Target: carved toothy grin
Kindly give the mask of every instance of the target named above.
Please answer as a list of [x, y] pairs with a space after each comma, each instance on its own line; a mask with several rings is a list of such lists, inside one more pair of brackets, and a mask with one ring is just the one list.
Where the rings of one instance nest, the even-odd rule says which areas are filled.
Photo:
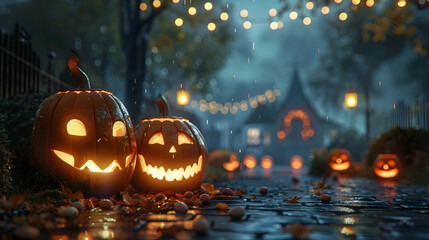
[[[109, 173], [114, 171], [117, 167], [120, 171], [124, 169], [122, 168], [117, 160], [113, 160], [111, 164], [107, 167], [105, 169], [101, 169], [93, 160], [87, 160], [80, 168], [76, 166], [75, 165], [74, 157], [70, 154], [54, 149], [51, 149], [52, 152], [59, 158], [64, 162], [71, 166], [77, 168], [75, 169], [83, 170], [86, 168], [91, 172], [105, 173]], [[130, 164], [133, 158], [134, 154], [132, 153], [126, 157], [126, 161], [125, 168]]]
[[392, 178], [396, 177], [399, 173], [399, 171], [396, 167], [395, 169], [387, 170], [378, 169], [374, 169], [375, 172], [377, 176], [384, 178]]
[[142, 171], [148, 175], [156, 179], [161, 180], [165, 179], [167, 181], [180, 181], [183, 179], [188, 179], [192, 177], [201, 171], [202, 167], [202, 155], [199, 156], [197, 163], [176, 169], [172, 169], [168, 168], [166, 171], [162, 165], [161, 167], [155, 166], [150, 165], [152, 164], [147, 165], [144, 158], [142, 154], [137, 154], [142, 167]]
[[343, 160], [339, 158], [340, 159], [337, 159], [336, 163], [330, 163], [332, 169], [336, 171], [344, 171], [350, 168], [351, 163], [349, 161], [345, 162], [341, 161]]

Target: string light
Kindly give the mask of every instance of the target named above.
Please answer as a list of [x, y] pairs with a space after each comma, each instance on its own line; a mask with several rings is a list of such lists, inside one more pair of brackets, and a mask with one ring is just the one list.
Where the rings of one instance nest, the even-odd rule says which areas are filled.
[[321, 13], [326, 15], [327, 14], [328, 14], [330, 10], [328, 6], [325, 6], [321, 8]]
[[154, 0], [153, 3], [153, 5], [155, 8], [159, 8], [161, 5], [161, 1], [157, 0]]
[[406, 4], [406, 0], [399, 0], [397, 4], [399, 7], [404, 7]]
[[146, 11], [148, 7], [146, 3], [141, 3], [139, 6], [140, 10], [142, 11]]
[[283, 22], [282, 21], [278, 21], [277, 23], [278, 25], [278, 29], [284, 28], [283, 27]]
[[248, 11], [245, 9], [244, 9], [240, 11], [240, 15], [242, 18], [246, 18], [248, 15]]
[[272, 18], [273, 17], [277, 15], [277, 10], [273, 8], [269, 10], [269, 14]]
[[198, 12], [197, 11], [195, 7], [190, 7], [188, 10], [189, 15], [193, 16], [194, 15]]
[[366, 2], [366, 6], [370, 7], [374, 6], [374, 0], [367, 0]]
[[306, 3], [306, 8], [310, 10], [314, 8], [314, 3], [310, 1]]
[[183, 24], [183, 19], [179, 18], [176, 18], [175, 21], [175, 25], [179, 27], [181, 27]]
[[273, 31], [274, 30], [278, 29], [278, 22], [272, 22], [270, 23], [270, 27]]
[[297, 19], [298, 15], [299, 14], [295, 11], [292, 11], [292, 13], [291, 11], [289, 15], [290, 19], [294, 20]]
[[311, 23], [311, 18], [309, 17], [305, 17], [303, 20], [303, 24], [306, 25], [310, 25]]
[[267, 101], [273, 103], [280, 94], [280, 92], [277, 88], [273, 90], [269, 89], [263, 94], [257, 95], [253, 97], [250, 97], [247, 101], [245, 100], [238, 101], [233, 103], [229, 102], [223, 103], [225, 104], [218, 103], [215, 101], [206, 102], [208, 101], [206, 99], [202, 99], [198, 101], [193, 99], [190, 103], [192, 108], [198, 109], [202, 112], [208, 111], [212, 114], [216, 114], [220, 112], [221, 114], [225, 115], [229, 113], [232, 114], [236, 114], [240, 110], [244, 112], [248, 110], [250, 105], [251, 108], [255, 108], [259, 105], [264, 105]]
[[250, 21], [246, 21], [243, 23], [243, 27], [246, 29], [250, 29], [252, 25]]
[[335, 3], [340, 4], [342, 1], [343, 0], [334, 0]]
[[216, 24], [212, 22], [210, 22], [207, 26], [208, 30], [210, 31], [214, 31], [216, 28]]
[[180, 2], [180, 0], [172, 0], [172, 2], [176, 4]]
[[352, 0], [352, 3], [355, 5], [359, 5], [361, 1], [359, 0]]
[[220, 15], [220, 19], [223, 21], [227, 21], [229, 17], [228, 13], [224, 12], [223, 11]]

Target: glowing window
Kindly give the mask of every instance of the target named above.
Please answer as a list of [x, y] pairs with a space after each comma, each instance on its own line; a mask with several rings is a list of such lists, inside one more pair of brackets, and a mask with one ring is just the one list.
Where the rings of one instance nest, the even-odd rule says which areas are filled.
[[259, 145], [261, 141], [260, 136], [260, 130], [257, 128], [249, 128], [247, 132], [247, 143], [250, 145]]
[[126, 128], [125, 124], [121, 121], [116, 121], [113, 126], [113, 131], [112, 135], [115, 137], [118, 137], [125, 136], [127, 131]]

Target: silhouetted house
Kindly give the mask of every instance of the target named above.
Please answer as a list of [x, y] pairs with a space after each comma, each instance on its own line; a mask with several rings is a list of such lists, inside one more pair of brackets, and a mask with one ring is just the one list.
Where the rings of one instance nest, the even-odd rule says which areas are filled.
[[243, 126], [242, 131], [242, 151], [243, 155], [250, 153], [256, 155], [258, 162], [263, 155], [270, 155], [276, 164], [288, 164], [292, 156], [299, 155], [307, 160], [311, 149], [319, 149], [329, 144], [332, 138], [340, 128], [340, 126], [323, 117], [321, 117], [304, 93], [297, 70], [293, 73], [291, 85], [282, 104], [268, 103], [258, 106], [249, 117]]

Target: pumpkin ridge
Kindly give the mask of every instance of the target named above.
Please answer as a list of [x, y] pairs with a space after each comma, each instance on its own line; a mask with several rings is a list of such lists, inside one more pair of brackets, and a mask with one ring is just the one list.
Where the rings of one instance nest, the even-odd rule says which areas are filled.
[[[199, 141], [195, 141], [198, 143], [198, 148], [200, 155], [202, 155], [204, 159], [205, 155], [204, 157], [204, 151], [203, 152], [202, 147], [199, 140], [201, 140], [195, 133], [193, 128], [190, 126], [190, 122], [184, 122], [184, 124], [189, 130], [193, 135], [193, 138]], [[204, 144], [205, 146], [205, 142], [203, 142]]]
[[[113, 125], [115, 121], [115, 119], [113, 119], [113, 116], [109, 105], [103, 95], [103, 94], [97, 92], [97, 93], [103, 100], [104, 103], [109, 113], [110, 119], [112, 120], [111, 124], [113, 129]], [[123, 160], [118, 159], [117, 146], [117, 142], [112, 135], [112, 141], [114, 138], [114, 146], [115, 158], [111, 159], [113, 160], [114, 159], [119, 162]], [[125, 160], [123, 166], [121, 166], [124, 170], [125, 168], [126, 162]], [[113, 132], [113, 130], [111, 131]]]
[[[49, 114], [49, 124], [46, 125], [50, 126], [54, 115], [55, 110], [56, 110], [59, 103], [62, 99], [64, 97], [64, 93], [63, 95], [62, 93], [56, 102], [54, 107], [52, 108], [54, 109], [52, 113], [53, 114]], [[49, 145], [49, 139], [51, 139], [51, 135], [50, 137], [51, 132], [51, 128], [49, 127], [45, 130], [47, 131], [46, 136], [46, 138], [44, 142], [47, 142]], [[50, 151], [50, 147], [46, 148], [45, 146], [45, 156], [50, 156], [49, 158], [53, 158], [49, 155]], [[41, 107], [44, 106], [45, 101], [49, 100], [51, 99], [45, 99], [47, 100], [43, 101]]]

